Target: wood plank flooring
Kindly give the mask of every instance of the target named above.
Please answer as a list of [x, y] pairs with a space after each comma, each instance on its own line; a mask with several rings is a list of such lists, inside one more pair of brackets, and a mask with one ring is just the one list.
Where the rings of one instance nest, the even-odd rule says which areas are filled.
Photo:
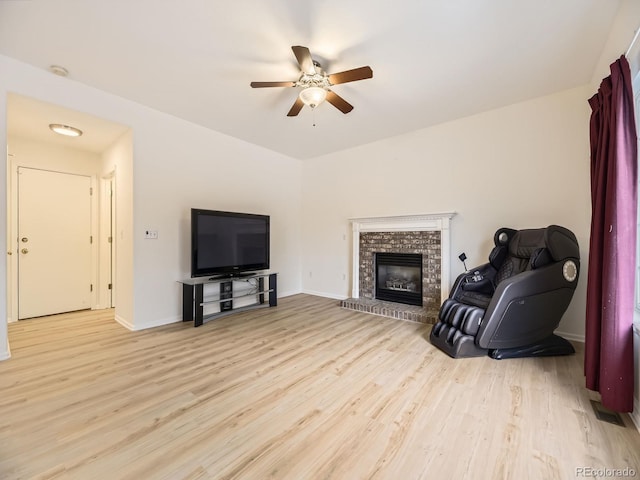
[[282, 298], [278, 307], [230, 315], [194, 329], [190, 324], [175, 324], [139, 332], [129, 332], [113, 320], [113, 311], [79, 312], [9, 324], [12, 359], [0, 363], [0, 478], [7, 479], [411, 479], [579, 479], [581, 469], [633, 469], [640, 477], [640, 434], [626, 417], [627, 429], [596, 420], [589, 402], [592, 396], [583, 386], [582, 353], [568, 357], [495, 361], [488, 358], [451, 359], [428, 343], [429, 326], [339, 309], [337, 301], [305, 295]]

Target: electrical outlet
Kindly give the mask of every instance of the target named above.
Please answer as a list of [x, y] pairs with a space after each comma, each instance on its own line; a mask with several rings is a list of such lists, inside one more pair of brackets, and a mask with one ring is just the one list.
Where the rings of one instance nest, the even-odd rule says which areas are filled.
[[156, 230], [146, 230], [145, 233], [145, 239], [157, 239], [158, 237], [158, 231]]

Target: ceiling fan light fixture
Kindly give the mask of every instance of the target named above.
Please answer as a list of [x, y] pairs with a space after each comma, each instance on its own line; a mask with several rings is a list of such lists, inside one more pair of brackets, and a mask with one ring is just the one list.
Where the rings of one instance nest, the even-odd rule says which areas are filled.
[[50, 124], [49, 127], [52, 131], [58, 134], [71, 137], [79, 137], [84, 133], [80, 129], [70, 126], [62, 124]]
[[314, 108], [321, 104], [326, 98], [327, 94], [327, 90], [323, 88], [315, 86], [311, 86], [305, 88], [300, 92], [299, 97], [302, 102], [309, 107]]
[[328, 74], [323, 70], [319, 63], [313, 60], [308, 47], [298, 46], [291, 46], [300, 68], [300, 75], [297, 81], [283, 81], [251, 82], [250, 86], [254, 88], [277, 87], [293, 87], [300, 88], [299, 94], [286, 116], [291, 117], [296, 117], [305, 105], [313, 109], [326, 100], [345, 115], [355, 108], [331, 89], [335, 85], [372, 78], [373, 74], [371, 67], [365, 66], [336, 73]]

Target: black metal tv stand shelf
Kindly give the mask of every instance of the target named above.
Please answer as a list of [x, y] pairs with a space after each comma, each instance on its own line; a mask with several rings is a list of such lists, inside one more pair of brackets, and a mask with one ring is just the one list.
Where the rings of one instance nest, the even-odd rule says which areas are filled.
[[[258, 308], [277, 306], [277, 273], [258, 273], [232, 277], [209, 278], [203, 277], [181, 280], [183, 292], [183, 321], [193, 321], [195, 327], [201, 326], [205, 321], [232, 313]], [[206, 285], [219, 284], [219, 292], [215, 292], [212, 296], [205, 299], [204, 291]], [[205, 306], [219, 304], [219, 311], [204, 316]], [[255, 296], [254, 302], [234, 308], [234, 300], [250, 299]], [[248, 289], [239, 289], [234, 294], [234, 284], [241, 282], [250, 284]], [[265, 295], [268, 295], [268, 306], [265, 302]], [[268, 281], [268, 285], [265, 285], [265, 277]]]

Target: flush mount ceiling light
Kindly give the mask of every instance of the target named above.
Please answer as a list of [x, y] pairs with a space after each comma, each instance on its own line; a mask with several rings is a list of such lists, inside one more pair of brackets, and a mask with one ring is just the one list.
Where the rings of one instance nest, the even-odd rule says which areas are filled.
[[309, 107], [314, 108], [320, 104], [326, 99], [327, 95], [327, 90], [321, 87], [314, 86], [310, 86], [305, 88], [300, 92], [299, 97], [302, 102]]
[[84, 133], [80, 129], [70, 126], [62, 124], [50, 124], [49, 127], [52, 131], [58, 134], [67, 136], [72, 137], [79, 137]]

